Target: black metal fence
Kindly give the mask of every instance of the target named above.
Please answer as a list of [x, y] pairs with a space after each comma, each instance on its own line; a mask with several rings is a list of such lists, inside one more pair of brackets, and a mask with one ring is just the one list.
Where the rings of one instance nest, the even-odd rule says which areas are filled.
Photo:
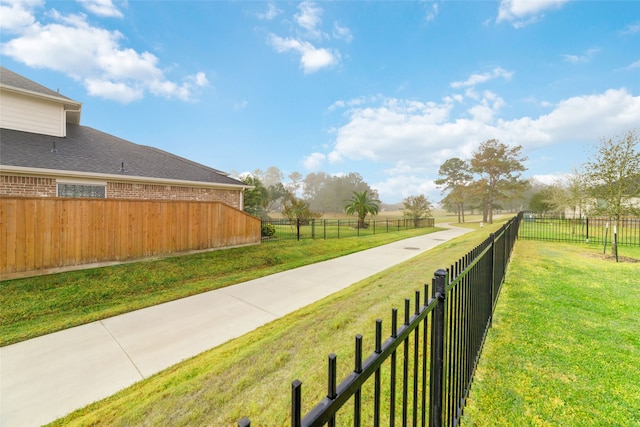
[[[403, 323], [398, 327], [398, 310], [394, 308], [391, 314], [391, 336], [383, 341], [381, 320], [376, 320], [374, 352], [363, 361], [362, 335], [356, 335], [354, 369], [344, 380], [337, 384], [337, 358], [335, 354], [328, 355], [327, 396], [303, 416], [302, 409], [302, 384], [298, 379], [292, 383], [291, 407], [291, 426], [335, 426], [339, 417], [341, 425], [365, 426], [394, 425], [431, 426], [456, 426], [460, 421], [487, 331], [491, 325], [493, 310], [503, 282], [508, 262], [517, 236], [521, 218], [520, 214], [449, 268], [436, 271], [432, 281], [431, 296], [428, 297], [428, 284], [424, 284], [424, 295], [416, 291], [413, 303], [405, 298]], [[245, 427], [252, 425], [246, 417], [238, 422], [238, 426]]]
[[640, 218], [627, 217], [621, 218], [617, 221], [604, 218], [591, 218], [587, 217], [577, 218], [567, 218], [559, 214], [525, 212], [519, 231], [519, 238], [524, 239], [566, 242], [611, 243], [615, 237], [619, 246], [640, 246]]
[[262, 221], [262, 241], [286, 240], [295, 239], [327, 239], [353, 237], [358, 237], [383, 233], [396, 232], [409, 229], [435, 227], [435, 218], [428, 218], [412, 219], [400, 218], [396, 219], [366, 220], [363, 227], [359, 226], [358, 219], [313, 219], [306, 221], [283, 219], [271, 219]]

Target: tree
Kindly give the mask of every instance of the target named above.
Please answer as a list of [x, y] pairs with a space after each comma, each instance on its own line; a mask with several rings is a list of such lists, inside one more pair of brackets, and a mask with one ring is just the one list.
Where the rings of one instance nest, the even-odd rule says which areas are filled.
[[269, 191], [267, 190], [259, 179], [250, 174], [248, 174], [241, 177], [242, 182], [243, 182], [254, 187], [253, 189], [248, 189], [244, 191], [244, 211], [264, 220], [267, 216], [265, 208], [267, 206]]
[[296, 194], [300, 188], [302, 184], [302, 176], [299, 172], [295, 171], [288, 175], [288, 177], [290, 181], [286, 186], [285, 184], [286, 189], [292, 193]]
[[432, 205], [424, 195], [418, 195], [416, 196], [412, 196], [406, 197], [403, 201], [404, 208], [402, 210], [404, 217], [414, 220], [414, 226], [418, 227], [418, 220], [426, 217], [431, 215]]
[[470, 161], [472, 172], [479, 174], [483, 182], [484, 195], [483, 222], [493, 223], [493, 212], [496, 203], [508, 200], [515, 193], [522, 192], [526, 187], [526, 181], [520, 180], [521, 172], [527, 170], [522, 163], [528, 159], [521, 155], [522, 146], [509, 147], [495, 139], [491, 139], [482, 143], [472, 157]]
[[600, 140], [600, 144], [594, 157], [585, 164], [585, 177], [589, 183], [588, 194], [602, 203], [596, 207], [597, 211], [606, 214], [611, 218], [618, 219], [637, 210], [633, 203], [634, 198], [640, 197], [639, 179], [640, 175], [640, 153], [635, 149], [640, 141], [635, 131], [630, 131], [616, 140], [603, 138]]
[[552, 191], [551, 187], [547, 186], [534, 193], [529, 201], [528, 206], [529, 210], [536, 212], [549, 212], [555, 210], [554, 205], [551, 201], [552, 197]]
[[379, 211], [379, 203], [382, 203], [376, 198], [371, 198], [368, 191], [367, 190], [359, 192], [355, 191], [354, 190], [352, 199], [349, 202], [345, 207], [345, 212], [349, 215], [358, 215], [358, 228], [366, 228], [365, 219], [367, 214], [376, 215]]
[[288, 218], [291, 224], [307, 224], [312, 219], [320, 216], [318, 213], [312, 212], [308, 204], [305, 200], [298, 198], [292, 193], [288, 193], [285, 202], [284, 201], [283, 215]]
[[572, 219], [581, 217], [584, 208], [587, 194], [586, 191], [585, 177], [575, 171], [563, 180], [558, 180], [548, 188], [548, 197], [546, 201], [550, 204], [553, 210], [564, 213], [570, 210]]
[[473, 177], [470, 172], [470, 168], [468, 163], [458, 158], [452, 158], [445, 161], [440, 167], [438, 174], [442, 177], [434, 181], [436, 185], [443, 188], [443, 192], [449, 190], [447, 197], [447, 203], [455, 208], [458, 218], [458, 223], [464, 223], [464, 207], [466, 194], [465, 189]]
[[[639, 142], [638, 136], [635, 131], [630, 131], [621, 137], [611, 138], [602, 138], [596, 153], [585, 165], [585, 177], [589, 183], [588, 194], [598, 202], [595, 207], [595, 211], [606, 215], [615, 222], [618, 227], [620, 218], [626, 215], [633, 214], [638, 211], [638, 207], [634, 205], [634, 199], [640, 197], [640, 153], [635, 149]], [[612, 244], [612, 250], [615, 254], [617, 249]]]
[[349, 199], [354, 191], [360, 192], [367, 190], [372, 197], [377, 198], [377, 193], [369, 187], [360, 174], [356, 173], [351, 173], [344, 175], [333, 176], [323, 172], [308, 174], [304, 180], [304, 189], [303, 193], [304, 197], [309, 203], [312, 209], [316, 211], [336, 213], [344, 211], [344, 202]]

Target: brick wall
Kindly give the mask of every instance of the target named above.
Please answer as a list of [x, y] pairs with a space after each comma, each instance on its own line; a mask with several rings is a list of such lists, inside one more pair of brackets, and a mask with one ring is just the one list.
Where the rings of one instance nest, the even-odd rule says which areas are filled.
[[13, 196], [36, 197], [56, 197], [56, 180], [52, 178], [18, 176], [0, 175], [0, 196]]
[[193, 187], [165, 185], [141, 184], [133, 183], [107, 182], [107, 198], [126, 199], [161, 200], [177, 200], [200, 201], [219, 201], [234, 207], [239, 208], [240, 200], [240, 190], [229, 190]]
[[[163, 200], [210, 201], [219, 201], [236, 208], [240, 208], [240, 190], [230, 190], [206, 188], [179, 186], [112, 182], [107, 182], [107, 198], [124, 199]], [[41, 197], [56, 197], [56, 178], [50, 178], [4, 175], [0, 175], [0, 196]]]

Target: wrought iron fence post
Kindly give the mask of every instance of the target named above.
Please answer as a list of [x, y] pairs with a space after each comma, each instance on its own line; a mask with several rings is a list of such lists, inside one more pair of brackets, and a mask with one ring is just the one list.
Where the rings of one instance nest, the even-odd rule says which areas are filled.
[[441, 427], [443, 419], [443, 384], [444, 364], [445, 308], [445, 288], [447, 277], [447, 271], [443, 269], [435, 271], [433, 295], [438, 301], [437, 305], [433, 311], [432, 330], [431, 365], [431, 379], [432, 383], [430, 397], [430, 427]]
[[300, 380], [296, 380], [292, 382], [291, 419], [291, 423], [292, 427], [300, 427], [301, 425], [302, 413], [301, 409], [302, 391], [302, 384]]
[[489, 315], [488, 322], [488, 327], [491, 327], [492, 323], [493, 305], [493, 300], [495, 281], [495, 233], [491, 233], [490, 236], [491, 241], [490, 262], [490, 270], [489, 293], [489, 306], [488, 304], [489, 309], [488, 314]]
[[297, 218], [296, 225], [297, 223], [297, 239], [299, 242], [300, 238], [300, 228], [301, 222], [300, 218]]

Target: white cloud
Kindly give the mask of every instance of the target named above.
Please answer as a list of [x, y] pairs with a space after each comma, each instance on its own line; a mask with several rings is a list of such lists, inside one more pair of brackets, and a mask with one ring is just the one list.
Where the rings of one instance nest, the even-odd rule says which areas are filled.
[[303, 158], [303, 165], [307, 170], [314, 171], [320, 170], [326, 158], [325, 154], [315, 152]]
[[587, 50], [584, 54], [580, 55], [575, 55], [565, 54], [561, 55], [566, 62], [575, 63], [585, 63], [590, 61], [594, 57], [596, 53], [598, 53], [599, 49], [592, 48]]
[[337, 22], [334, 22], [333, 35], [334, 38], [344, 40], [349, 43], [353, 40], [353, 36], [349, 28], [345, 27], [341, 27]]
[[7, 33], [19, 33], [35, 23], [35, 19], [33, 15], [35, 9], [41, 7], [44, 3], [44, 1], [31, 1], [27, 0], [23, 1], [10, 1], [2, 0], [0, 3], [0, 16], [3, 16], [0, 20], [0, 31]]
[[417, 194], [417, 188], [410, 186], [412, 182], [431, 182], [442, 162], [452, 157], [469, 158], [481, 142], [494, 137], [509, 145], [523, 145], [525, 152], [554, 144], [575, 144], [580, 147], [586, 142], [592, 142], [603, 136], [615, 134], [624, 129], [637, 128], [640, 115], [640, 98], [623, 88], [608, 90], [602, 93], [571, 97], [553, 105], [548, 113], [535, 117], [526, 116], [512, 119], [495, 118], [505, 101], [494, 92], [484, 91], [481, 95], [481, 99], [465, 111], [458, 111], [455, 107], [461, 105], [451, 97], [445, 97], [439, 103], [413, 101], [397, 99], [386, 99], [379, 106], [365, 105], [356, 106], [347, 112], [347, 122], [336, 130], [333, 149], [326, 155], [330, 162], [356, 160], [368, 160], [379, 165], [391, 165], [387, 172], [388, 178], [375, 186], [383, 198], [394, 199], [401, 193]]
[[640, 21], [639, 21], [632, 24], [629, 24], [625, 29], [620, 32], [625, 35], [630, 34], [634, 34], [640, 32]]
[[300, 58], [301, 66], [305, 73], [312, 73], [324, 68], [337, 64], [339, 60], [339, 54], [324, 48], [317, 48], [308, 42], [291, 38], [283, 38], [271, 33], [269, 40], [270, 44], [280, 53], [294, 51], [300, 54]]
[[85, 15], [63, 15], [53, 9], [48, 14], [52, 22], [42, 23], [36, 20], [32, 10], [24, 9], [14, 10], [14, 17], [26, 11], [31, 14], [31, 20], [24, 17], [19, 21], [24, 24], [12, 26], [16, 37], [5, 40], [1, 47], [1, 53], [32, 67], [52, 69], [66, 74], [83, 83], [90, 94], [126, 103], [142, 98], [147, 91], [155, 95], [184, 100], [192, 100], [198, 88], [202, 88], [208, 84], [205, 74], [200, 72], [192, 76], [187, 76], [183, 84], [169, 81], [160, 67], [158, 57], [148, 52], [138, 52], [133, 49], [120, 46], [124, 37], [121, 33], [90, 25]]
[[435, 1], [431, 6], [430, 10], [426, 13], [425, 19], [428, 23], [434, 21], [439, 11], [439, 7], [437, 2], [436, 4]]
[[636, 69], [640, 68], [640, 60], [634, 62], [627, 67], [629, 69]]
[[321, 17], [323, 12], [321, 8], [317, 7], [315, 3], [309, 0], [305, 0], [297, 6], [300, 12], [294, 15], [294, 20], [300, 27], [306, 31], [307, 35], [318, 39], [322, 38], [322, 33], [318, 28], [322, 21]]
[[283, 12], [279, 9], [278, 9], [274, 2], [271, 2], [267, 3], [267, 11], [260, 13], [257, 14], [257, 17], [262, 20], [271, 20]]
[[248, 105], [248, 101], [244, 100], [235, 103], [233, 108], [235, 109], [233, 110], [241, 110], [247, 107]]
[[99, 16], [106, 17], [113, 17], [122, 18], [123, 16], [122, 12], [113, 4], [112, 0], [77, 0], [84, 8], [90, 12]]
[[515, 28], [521, 28], [525, 26], [538, 21], [542, 16], [544, 11], [548, 10], [559, 9], [569, 0], [502, 0], [499, 7], [497, 22], [507, 21], [512, 23]]
[[[293, 51], [300, 54], [300, 65], [305, 73], [313, 73], [321, 69], [335, 65], [339, 63], [341, 56], [337, 49], [321, 47], [317, 47], [317, 44], [330, 38], [328, 34], [322, 31], [321, 27], [323, 10], [310, 0], [306, 0], [298, 4], [299, 12], [294, 15], [294, 20], [297, 26], [292, 37], [283, 37], [272, 33], [268, 35], [267, 41], [277, 52], [282, 53]], [[335, 39], [340, 39], [350, 42], [353, 37], [349, 29], [341, 26], [335, 21], [332, 34]]]
[[472, 74], [467, 80], [463, 81], [452, 82], [450, 86], [454, 88], [469, 87], [473, 87], [477, 85], [500, 77], [508, 80], [513, 76], [513, 72], [505, 70], [500, 67], [497, 67], [490, 71], [480, 74]]

